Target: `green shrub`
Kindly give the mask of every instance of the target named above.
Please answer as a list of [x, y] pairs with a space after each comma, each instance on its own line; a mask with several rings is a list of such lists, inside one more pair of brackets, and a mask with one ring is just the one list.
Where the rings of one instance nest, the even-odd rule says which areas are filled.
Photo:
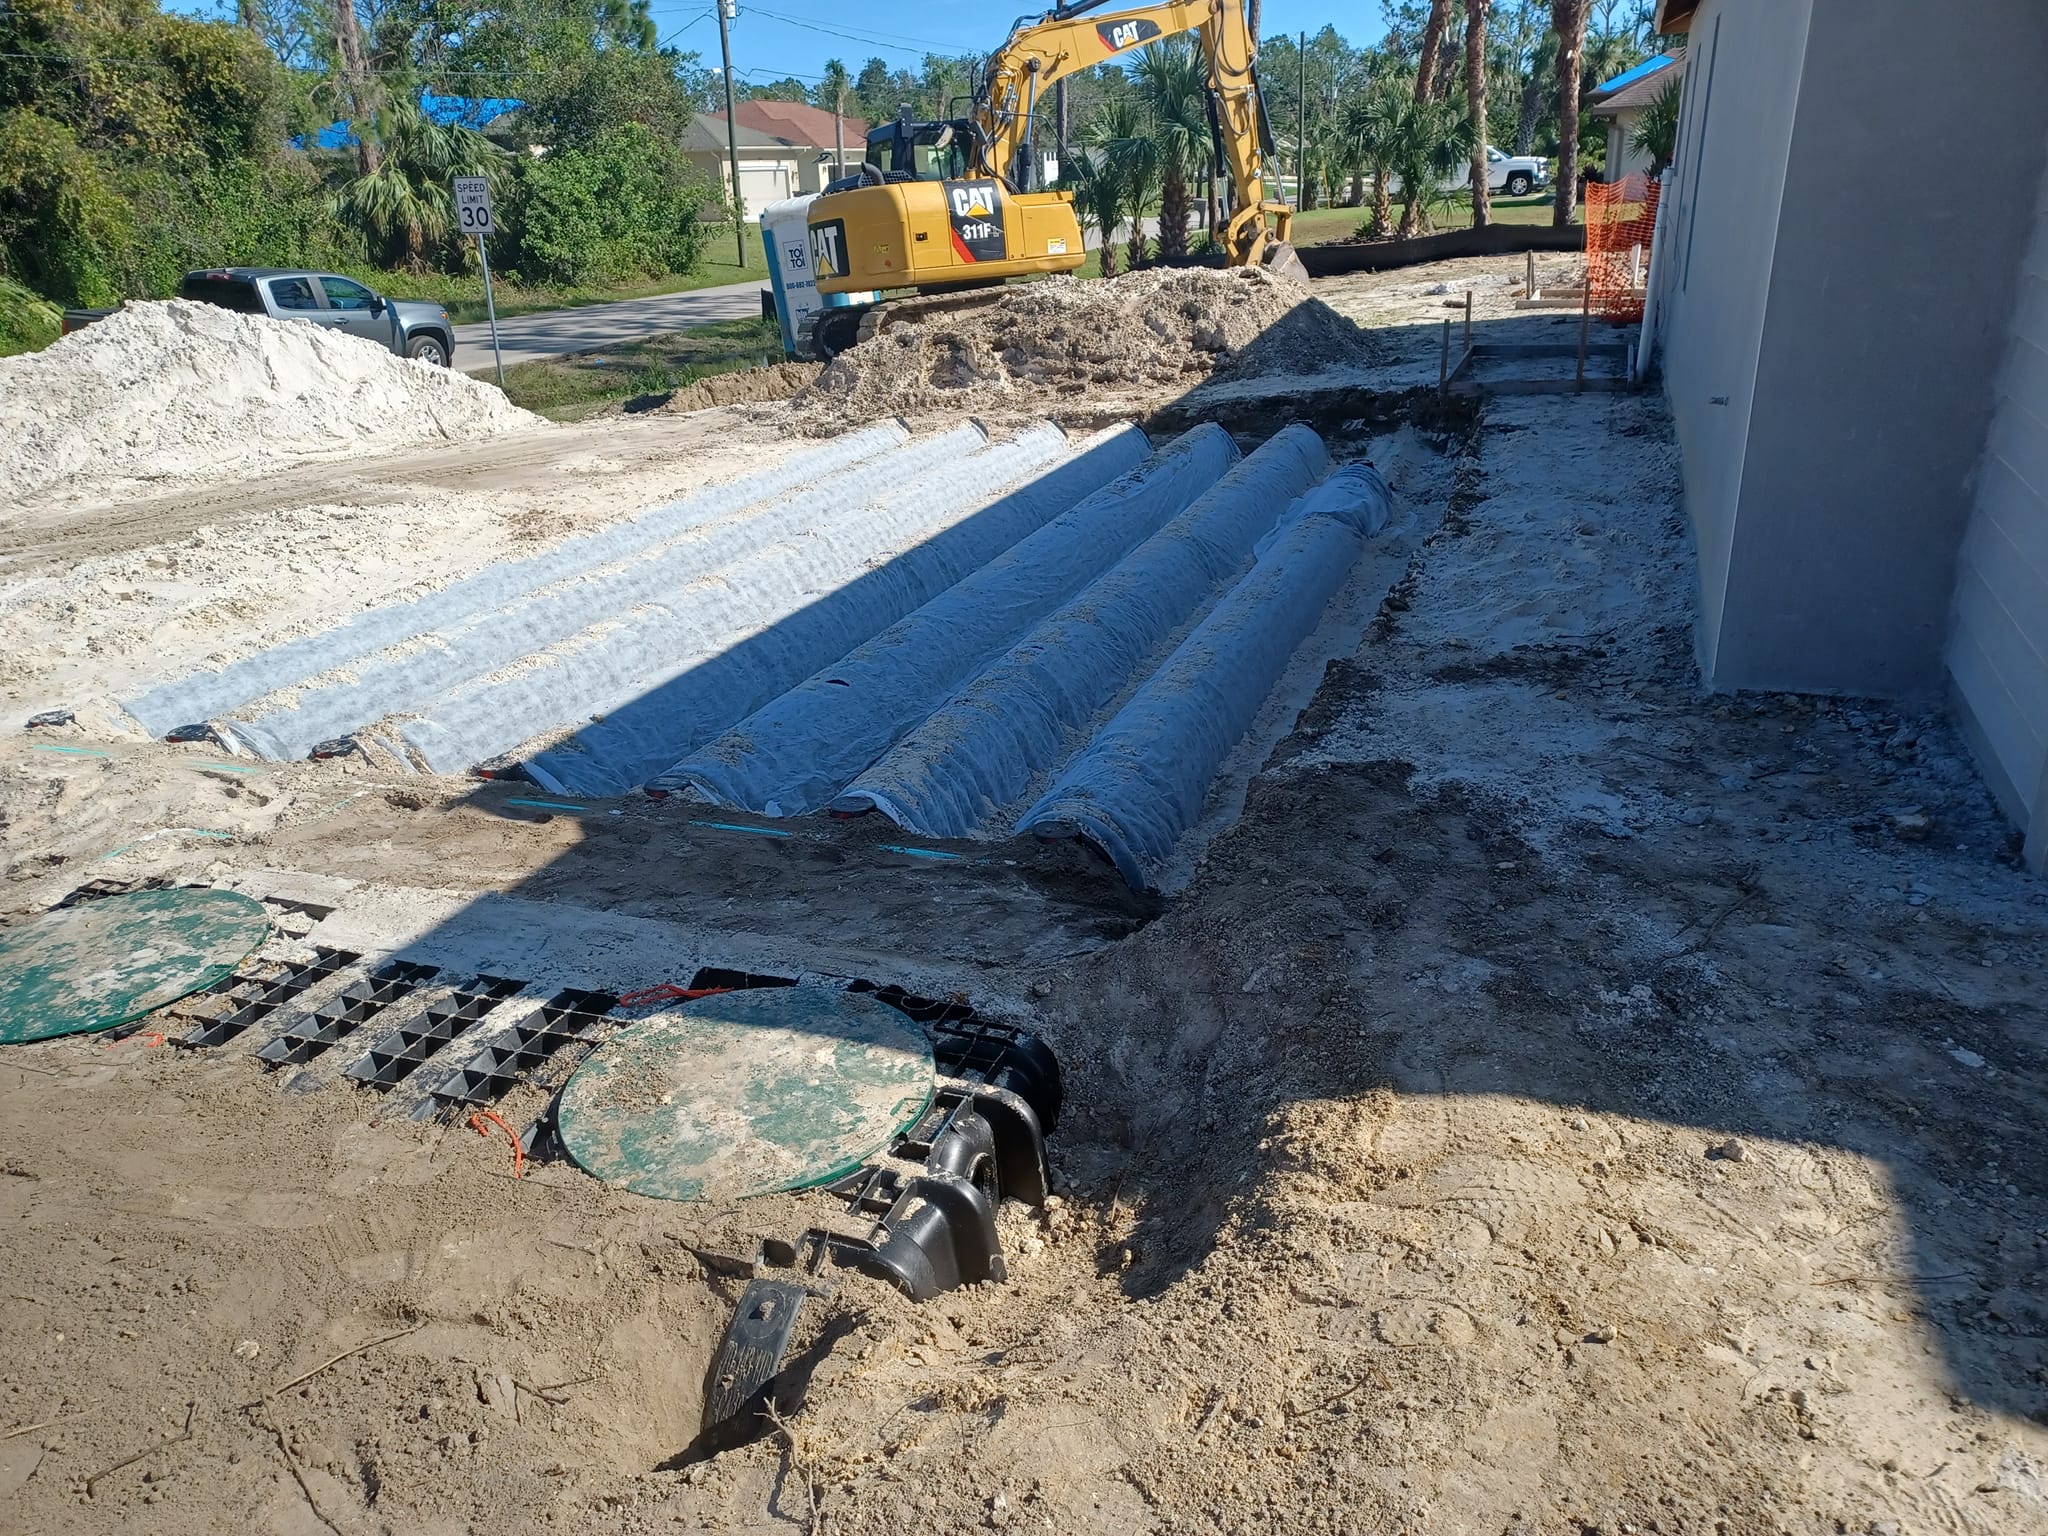
[[128, 247], [132, 233], [124, 202], [103, 177], [100, 167], [65, 126], [29, 109], [0, 112], [0, 266], [13, 278], [62, 305], [84, 307], [111, 305], [121, 298], [119, 253]]
[[514, 264], [525, 281], [570, 284], [609, 282], [690, 270], [701, 252], [706, 234], [698, 213], [714, 200], [713, 189], [676, 145], [661, 140], [643, 125], [630, 122], [584, 147], [563, 150], [525, 163], [505, 223], [516, 245]]
[[0, 277], [0, 356], [40, 349], [56, 339], [61, 331], [61, 311], [17, 283]]

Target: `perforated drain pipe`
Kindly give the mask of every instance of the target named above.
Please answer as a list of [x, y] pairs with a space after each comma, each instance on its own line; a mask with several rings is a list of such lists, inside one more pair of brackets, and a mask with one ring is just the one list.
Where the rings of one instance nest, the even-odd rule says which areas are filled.
[[1024, 630], [1190, 504], [1231, 466], [1238, 453], [1227, 431], [1207, 423], [1176, 438], [1144, 464], [1080, 502], [936, 598], [740, 723], [735, 729], [659, 777], [658, 788], [688, 787], [712, 802], [775, 816], [801, 815], [823, 807], [898, 738], [919, 724], [948, 693]]
[[1329, 473], [1327, 450], [1312, 429], [1296, 424], [1275, 435], [1099, 580], [1034, 629], [850, 785], [831, 808], [849, 814], [876, 808], [904, 829], [932, 837], [968, 837], [992, 811], [1021, 797], [1033, 776], [1054, 766], [1068, 748], [1068, 733], [1083, 727], [1129, 683], [1135, 670], [1251, 557], [1256, 538], [1274, 525], [1274, 508], [1284, 508]]
[[1330, 597], [1342, 586], [1368, 535], [1386, 526], [1392, 496], [1378, 473], [1365, 465], [1343, 468], [1295, 504], [1261, 549], [1257, 563], [1023, 817], [1017, 831], [1042, 836], [1081, 836], [1103, 850], [1133, 888], [1148, 889], [1153, 871], [1197, 818], [1211, 780], [1225, 757], [1251, 724], [1303, 638], [1315, 628]]
[[[870, 507], [820, 508], [814, 535], [778, 546], [669, 606], [641, 610], [580, 653], [548, 659], [572, 674], [600, 655], [612, 670], [640, 669], [632, 685], [563, 693], [539, 667], [517, 679], [522, 688], [547, 686], [550, 718], [555, 722], [595, 708], [606, 716], [525, 764], [533, 779], [555, 793], [624, 794], [884, 627], [909, 613], [1132, 466], [1148, 454], [1151, 444], [1136, 427], [1113, 428], [1085, 440], [1078, 452], [1048, 425], [1027, 434], [1035, 443], [1052, 433], [1053, 452], [983, 485], [975, 510], [934, 517], [933, 507], [962, 507], [959, 494], [913, 485]], [[461, 740], [435, 745], [427, 733], [455, 725], [455, 711], [440, 706], [402, 732], [433, 766], [491, 755], [479, 749], [508, 733], [499, 722], [502, 686], [469, 695]], [[660, 670], [649, 676], [649, 657], [658, 658]]]
[[[304, 756], [319, 742], [348, 734], [387, 715], [410, 711], [469, 680], [483, 677], [646, 603], [669, 599], [691, 581], [811, 526], [819, 508], [854, 503], [893, 492], [918, 476], [940, 470], [951, 473], [978, 451], [990, 451], [981, 429], [970, 426], [859, 462], [751, 506], [751, 515], [704, 518], [667, 540], [595, 568], [578, 567], [568, 577], [514, 597], [465, 621], [445, 623], [418, 637], [417, 643], [361, 658], [327, 682], [311, 682], [279, 702], [215, 723], [220, 736], [267, 759], [288, 760]], [[570, 696], [543, 726], [580, 718], [588, 711]]]
[[322, 631], [274, 646], [215, 672], [196, 674], [168, 682], [122, 705], [151, 735], [161, 736], [178, 727], [208, 721], [256, 701], [275, 690], [436, 629], [495, 608], [543, 585], [575, 575], [904, 444], [910, 433], [894, 422], [841, 436], [729, 482], [647, 510], [624, 523], [579, 537], [528, 559], [490, 567], [421, 598], [365, 611]]

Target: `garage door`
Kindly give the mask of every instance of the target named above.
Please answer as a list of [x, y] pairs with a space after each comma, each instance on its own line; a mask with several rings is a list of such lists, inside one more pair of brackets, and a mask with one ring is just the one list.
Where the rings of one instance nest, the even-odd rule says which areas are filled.
[[793, 194], [788, 165], [779, 163], [749, 165], [743, 161], [740, 167], [740, 189], [748, 216], [754, 216], [771, 203], [787, 198]]

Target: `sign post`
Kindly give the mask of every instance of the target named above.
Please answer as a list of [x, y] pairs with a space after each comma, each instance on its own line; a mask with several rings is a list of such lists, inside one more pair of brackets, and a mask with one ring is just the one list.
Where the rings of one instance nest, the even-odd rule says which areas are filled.
[[466, 234], [474, 234], [477, 240], [485, 287], [499, 387], [504, 389], [504, 372], [497, 325], [486, 238], [494, 229], [488, 179], [482, 176], [455, 176], [453, 186], [459, 230]]

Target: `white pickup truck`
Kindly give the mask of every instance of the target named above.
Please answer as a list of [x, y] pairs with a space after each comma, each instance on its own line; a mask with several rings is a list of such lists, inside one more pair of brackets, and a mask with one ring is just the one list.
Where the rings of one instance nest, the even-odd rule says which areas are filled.
[[[1487, 151], [1489, 189], [1513, 197], [1525, 196], [1550, 182], [1547, 160], [1536, 156], [1510, 156], [1489, 144]], [[1470, 166], [1464, 168], [1447, 182], [1447, 187], [1462, 188], [1471, 184]]]
[[[1487, 150], [1489, 189], [1513, 197], [1525, 196], [1549, 183], [1550, 177], [1547, 160], [1536, 156], [1510, 156], [1490, 145]], [[1470, 164], [1463, 163], [1443, 179], [1442, 188], [1445, 192], [1455, 192], [1469, 187], [1471, 180]], [[1402, 196], [1402, 185], [1399, 177], [1390, 177], [1390, 195], [1397, 197]]]

